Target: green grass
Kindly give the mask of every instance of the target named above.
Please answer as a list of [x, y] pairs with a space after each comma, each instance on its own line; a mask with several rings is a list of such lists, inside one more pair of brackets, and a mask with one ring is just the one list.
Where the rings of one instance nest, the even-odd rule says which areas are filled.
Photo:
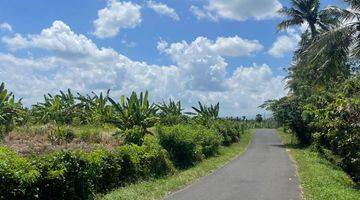
[[247, 133], [242, 136], [240, 142], [234, 144], [229, 147], [221, 147], [220, 151], [218, 156], [207, 159], [193, 167], [183, 171], [179, 171], [173, 175], [163, 178], [146, 181], [120, 188], [111, 192], [107, 195], [98, 197], [98, 199], [109, 200], [125, 199], [128, 200], [143, 200], [158, 199], [173, 191], [178, 190], [194, 182], [200, 178], [207, 175], [217, 169], [223, 166], [236, 157], [241, 154], [246, 150], [249, 145], [253, 135], [253, 131], [247, 131]]
[[290, 150], [290, 154], [296, 163], [302, 186], [304, 199], [309, 200], [360, 200], [360, 190], [347, 174], [338, 167], [333, 164], [308, 147], [306, 148], [298, 145], [292, 134], [286, 133], [279, 129], [278, 132], [283, 141], [285, 146]]

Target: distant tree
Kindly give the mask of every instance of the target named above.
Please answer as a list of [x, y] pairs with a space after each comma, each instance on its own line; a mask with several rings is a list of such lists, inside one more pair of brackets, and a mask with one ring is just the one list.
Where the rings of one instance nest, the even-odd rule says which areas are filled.
[[261, 114], [257, 114], [255, 119], [257, 123], [258, 121], [259, 123], [263, 121], [263, 118]]

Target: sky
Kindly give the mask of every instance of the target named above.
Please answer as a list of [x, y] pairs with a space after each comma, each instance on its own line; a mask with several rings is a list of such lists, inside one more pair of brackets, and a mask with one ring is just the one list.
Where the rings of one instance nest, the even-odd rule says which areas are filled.
[[[43, 100], [43, 94], [53, 93], [69, 88], [79, 93], [101, 92], [110, 89], [112, 97], [117, 98], [121, 95], [128, 95], [133, 91], [138, 92], [148, 90], [152, 101], [157, 102], [170, 99], [180, 100], [185, 108], [189, 109], [200, 101], [208, 105], [220, 102], [220, 116], [253, 116], [258, 113], [265, 113], [258, 106], [268, 99], [275, 99], [286, 95], [285, 83], [286, 69], [291, 64], [292, 53], [296, 48], [301, 32], [307, 29], [306, 25], [296, 27], [283, 31], [277, 31], [276, 26], [283, 18], [275, 12], [290, 3], [286, 0], [173, 0], [66, 0], [56, 1], [38, 0], [0, 0], [0, 82], [5, 82], [9, 89], [28, 106]], [[322, 7], [329, 5], [344, 6], [341, 0], [322, 0]]]

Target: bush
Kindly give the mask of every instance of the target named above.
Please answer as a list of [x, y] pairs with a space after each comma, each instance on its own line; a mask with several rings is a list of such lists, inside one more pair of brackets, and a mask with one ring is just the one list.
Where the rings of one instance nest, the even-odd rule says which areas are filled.
[[109, 191], [107, 190], [143, 179], [162, 176], [171, 173], [174, 169], [166, 150], [161, 147], [157, 138], [151, 135], [144, 136], [143, 146], [133, 144], [120, 147], [113, 152], [106, 150], [99, 149], [87, 154], [82, 151], [61, 151], [39, 157], [34, 157], [31, 161], [18, 155], [13, 151], [0, 146], [0, 199], [32, 199], [36, 198], [43, 199], [92, 199], [94, 193]]
[[158, 140], [153, 136], [147, 135], [144, 139], [144, 145], [140, 146], [133, 144], [123, 146], [118, 148], [119, 158], [120, 156], [122, 164], [121, 179], [125, 182], [133, 182], [139, 179], [144, 179], [152, 177], [156, 177], [167, 174], [173, 171], [173, 167], [170, 161], [167, 152], [159, 144]]
[[170, 153], [170, 156], [176, 166], [183, 168], [190, 166], [206, 157], [211, 156], [217, 153], [221, 142], [221, 137], [213, 131], [202, 126], [198, 125], [177, 125], [169, 127], [164, 127], [158, 126], [157, 129], [159, 136], [161, 145]]
[[21, 157], [11, 150], [0, 146], [0, 199], [13, 199], [17, 198], [24, 199], [32, 199], [36, 197], [37, 192], [37, 188], [33, 187], [34, 184], [40, 175], [36, 168], [31, 164], [29, 160]]
[[120, 130], [115, 133], [115, 135], [120, 135], [122, 138], [125, 144], [131, 144], [142, 145], [143, 141], [144, 141], [144, 137], [146, 133], [146, 131], [142, 128], [138, 126], [133, 126], [135, 127], [125, 130]]
[[235, 142], [238, 142], [240, 139], [240, 133], [242, 133], [244, 128], [237, 122], [230, 121], [226, 120], [217, 120], [217, 121], [213, 123], [212, 128], [213, 129], [222, 137], [223, 145], [227, 146]]

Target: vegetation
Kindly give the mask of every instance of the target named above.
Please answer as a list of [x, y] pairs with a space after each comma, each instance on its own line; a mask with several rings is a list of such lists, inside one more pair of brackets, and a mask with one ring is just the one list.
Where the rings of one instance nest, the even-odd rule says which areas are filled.
[[360, 76], [359, 72], [360, 48], [359, 42], [360, 26], [359, 20], [360, 4], [358, 0], [345, 0], [350, 8], [345, 10], [337, 7], [329, 7], [323, 10], [319, 10], [320, 1], [301, 0], [292, 2], [292, 7], [278, 11], [290, 18], [279, 24], [279, 28], [286, 28], [293, 25], [299, 25], [307, 22], [311, 29], [304, 32], [298, 48], [294, 55], [293, 64], [289, 69], [288, 84], [290, 91], [289, 95], [278, 100], [272, 100], [265, 102], [264, 107], [273, 112], [274, 117], [280, 125], [292, 130], [303, 145], [314, 145], [318, 151], [325, 155], [329, 150], [340, 158], [339, 166], [349, 173], [355, 181], [360, 182], [360, 128], [359, 124], [360, 118]]
[[169, 193], [169, 192], [178, 190], [188, 185], [202, 177], [210, 173], [224, 165], [236, 157], [240, 154], [244, 152], [249, 145], [253, 134], [247, 130], [248, 133], [244, 134], [242, 138], [239, 143], [235, 143], [230, 146], [226, 147], [220, 147], [218, 155], [205, 160], [197, 165], [185, 170], [180, 170], [176, 171], [173, 175], [164, 177], [157, 179], [152, 179], [147, 181], [143, 181], [138, 183], [132, 184], [126, 187], [122, 187], [113, 191], [108, 194], [103, 196], [99, 196], [98, 199], [111, 200], [123, 199], [134, 200], [147, 200], [160, 199]]
[[16, 102], [15, 99], [14, 95], [10, 92], [10, 94], [5, 88], [5, 84], [1, 82], [0, 89], [0, 138], [14, 127], [17, 122], [21, 121], [21, 111], [22, 105], [20, 100]]
[[298, 168], [297, 169], [301, 180], [304, 199], [321, 200], [330, 200], [334, 199], [341, 200], [356, 200], [360, 198], [360, 192], [356, 187], [356, 185], [346, 173], [332, 162], [325, 158], [324, 158], [323, 154], [319, 154], [315, 149], [304, 146], [290, 134], [278, 129], [278, 132], [282, 139], [286, 148], [290, 150], [290, 154], [296, 163]]
[[185, 169], [195, 166], [205, 160], [218, 155], [225, 149], [222, 145], [230, 146], [245, 137], [245, 143], [249, 142], [249, 137], [245, 133], [247, 129], [263, 125], [252, 121], [242, 121], [219, 119], [219, 104], [207, 106], [200, 105], [196, 115], [192, 117], [183, 114], [181, 103], [170, 100], [168, 104], [164, 102], [160, 104], [149, 103], [148, 92], [137, 94], [133, 92], [130, 97], [121, 96], [119, 103], [109, 97], [109, 90], [105, 95], [92, 93], [91, 95], [74, 94], [70, 89], [55, 95], [48, 94], [44, 96], [44, 101], [36, 104], [30, 108], [24, 108], [20, 101], [15, 101], [14, 94], [8, 93], [3, 83], [0, 88], [1, 100], [0, 105], [2, 136], [0, 150], [0, 199], [44, 199], [50, 197], [54, 199], [93, 199], [95, 194], [107, 192], [112, 189], [143, 181], [161, 179]]

